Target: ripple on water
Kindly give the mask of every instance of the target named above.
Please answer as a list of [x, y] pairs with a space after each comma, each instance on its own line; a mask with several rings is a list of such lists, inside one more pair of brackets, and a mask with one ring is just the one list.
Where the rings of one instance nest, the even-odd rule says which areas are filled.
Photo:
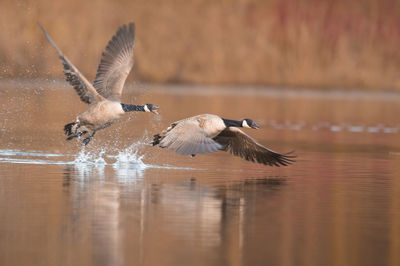
[[141, 153], [141, 146], [145, 144], [141, 142], [137, 142], [122, 150], [109, 149], [103, 148], [98, 151], [87, 151], [83, 146], [78, 154], [47, 153], [42, 151], [25, 151], [9, 149], [0, 149], [0, 163], [31, 164], [54, 165], [74, 165], [80, 168], [88, 166], [93, 167], [103, 167], [110, 164], [115, 169], [119, 169], [123, 172], [136, 171], [142, 171], [148, 168], [155, 168], [183, 170], [198, 170], [198, 169], [183, 167], [178, 167], [166, 165], [147, 164], [143, 162], [145, 155]]
[[[340, 124], [333, 124], [329, 122], [323, 121], [325, 122], [321, 122], [309, 125], [309, 128], [314, 131], [326, 130], [334, 132], [338, 132], [345, 131], [353, 133], [374, 133], [397, 134], [400, 130], [400, 125], [394, 126], [390, 126], [381, 124], [373, 125], [375, 126], [355, 125], [346, 123]], [[270, 127], [276, 130], [290, 130], [292, 131], [307, 130], [307, 124], [303, 121], [299, 121], [295, 122], [291, 121], [278, 122], [272, 119], [268, 124]]]

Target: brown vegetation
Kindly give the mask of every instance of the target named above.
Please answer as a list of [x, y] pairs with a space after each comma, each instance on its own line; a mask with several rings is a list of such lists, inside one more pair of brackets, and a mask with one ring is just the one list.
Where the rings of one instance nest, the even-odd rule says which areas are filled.
[[339, 88], [400, 89], [400, 1], [390, 0], [369, 0], [359, 1], [337, 0], [322, 1], [316, 0], [218, 0], [171, 1], [158, 0], [77, 1], [54, 1], [42, 0], [14, 1], [6, 0], [0, 2], [0, 78], [13, 77], [61, 76], [61, 68], [53, 48], [49, 46], [36, 24], [39, 20], [63, 51], [89, 78], [93, 78], [101, 52], [118, 26], [129, 21], [136, 21], [135, 78], [143, 81], [162, 82], [185, 82], [219, 84], [256, 84], [280, 86]]

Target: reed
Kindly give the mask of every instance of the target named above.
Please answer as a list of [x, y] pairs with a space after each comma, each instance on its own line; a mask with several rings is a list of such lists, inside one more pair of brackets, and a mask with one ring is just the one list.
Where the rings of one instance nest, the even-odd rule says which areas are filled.
[[136, 21], [135, 80], [155, 82], [180, 82], [214, 84], [249, 84], [300, 87], [310, 87], [322, 89], [337, 88], [348, 88], [382, 90], [400, 90], [400, 1], [390, 0], [368, 0], [358, 1], [336, 0], [327, 1], [311, 0], [219, 0], [166, 1], [160, 0], [148, 1], [144, 0], [90, 1], [52, 1], [44, 0], [10, 1], [0, 1], [0, 78], [29, 77], [61, 77], [61, 67], [54, 50], [48, 44], [36, 24], [40, 21], [67, 56], [90, 78], [94, 77], [100, 55], [110, 37], [120, 25], [129, 21]]

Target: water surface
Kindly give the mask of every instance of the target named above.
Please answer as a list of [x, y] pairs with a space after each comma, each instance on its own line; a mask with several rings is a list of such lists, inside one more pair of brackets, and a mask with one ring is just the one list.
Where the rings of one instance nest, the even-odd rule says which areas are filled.
[[[151, 103], [161, 107], [160, 116], [144, 113], [132, 113], [111, 128], [97, 133], [95, 139], [85, 149], [76, 141], [66, 142], [62, 131], [63, 125], [74, 120], [76, 115], [86, 109], [70, 86], [50, 81], [40, 81], [3, 83], [0, 88], [0, 265], [364, 265], [400, 265], [400, 152], [399, 131], [400, 95], [395, 93], [327, 92], [299, 91], [262, 88], [225, 88], [131, 85], [124, 93], [124, 102]], [[247, 162], [223, 152], [188, 158], [148, 145], [153, 134], [168, 126], [169, 122], [200, 113], [214, 113], [230, 119], [252, 118], [261, 126], [261, 130], [245, 130], [261, 143], [279, 152], [295, 150], [298, 161], [290, 167], [273, 168]]]

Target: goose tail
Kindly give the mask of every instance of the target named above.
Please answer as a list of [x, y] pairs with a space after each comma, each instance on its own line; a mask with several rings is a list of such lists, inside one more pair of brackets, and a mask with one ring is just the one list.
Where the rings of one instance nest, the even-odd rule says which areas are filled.
[[159, 144], [161, 139], [163, 138], [159, 135], [161, 134], [157, 134], [153, 136], [153, 141], [151, 142], [152, 146], [155, 146]]

